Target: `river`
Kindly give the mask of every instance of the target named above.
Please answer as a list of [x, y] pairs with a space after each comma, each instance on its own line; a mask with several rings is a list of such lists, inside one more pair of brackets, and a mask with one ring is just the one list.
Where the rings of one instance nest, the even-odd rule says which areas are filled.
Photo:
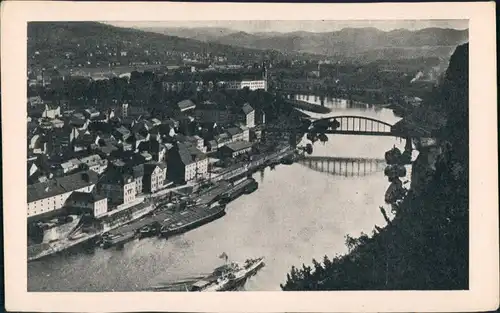
[[[322, 259], [325, 254], [332, 256], [346, 252], [344, 235], [358, 236], [362, 231], [370, 235], [375, 225], [384, 226], [385, 222], [378, 208], [384, 204], [384, 194], [389, 184], [383, 173], [383, 164], [362, 175], [348, 168], [347, 175], [326, 173], [302, 164], [281, 165], [272, 170], [268, 168], [262, 173], [254, 174], [260, 186], [256, 192], [241, 197], [228, 205], [226, 216], [209, 224], [168, 240], [153, 238], [130, 242], [121, 250], [107, 250], [97, 249], [92, 252], [72, 251], [53, 256], [28, 264], [28, 291], [129, 291], [158, 289], [178, 281], [194, 279], [208, 273], [223, 262], [218, 256], [223, 252], [227, 253], [230, 259], [243, 260], [250, 257], [265, 256], [267, 265], [245, 283], [244, 290], [255, 291], [280, 291], [280, 284], [285, 282], [287, 273], [293, 265], [311, 264], [312, 258]], [[395, 145], [403, 149], [405, 143], [391, 137], [330, 135], [327, 143], [315, 143], [313, 156], [361, 158], [383, 159], [385, 152]], [[320, 116], [347, 115], [357, 115], [375, 118], [392, 124], [400, 119], [389, 110], [360, 105], [351, 108], [345, 101], [326, 101], [325, 105], [333, 109], [331, 113]], [[314, 104], [320, 102], [312, 95], [308, 100]], [[304, 96], [297, 96], [301, 100], [307, 100]]]

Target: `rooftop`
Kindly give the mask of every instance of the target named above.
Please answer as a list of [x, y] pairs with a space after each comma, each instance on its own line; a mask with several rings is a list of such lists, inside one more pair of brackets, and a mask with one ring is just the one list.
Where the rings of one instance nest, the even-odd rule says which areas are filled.
[[196, 107], [195, 103], [192, 101], [188, 99], [187, 100], [183, 100], [177, 103], [178, 106], [181, 111], [188, 110]]
[[47, 198], [93, 185], [98, 182], [98, 174], [92, 171], [84, 171], [73, 174], [52, 179], [46, 182], [33, 184], [34, 185], [28, 185], [27, 192], [28, 203]]
[[249, 103], [245, 103], [242, 108], [243, 113], [245, 114], [249, 114], [254, 111], [253, 107], [252, 106], [251, 107]]
[[93, 203], [100, 200], [105, 199], [106, 199], [106, 197], [99, 194], [93, 193], [82, 192], [74, 191], [70, 196], [70, 200], [77, 201], [79, 201], [89, 203]]
[[236, 141], [231, 143], [230, 143], [225, 146], [226, 147], [231, 150], [234, 151], [238, 151], [253, 147], [252, 146], [252, 143], [244, 141]]

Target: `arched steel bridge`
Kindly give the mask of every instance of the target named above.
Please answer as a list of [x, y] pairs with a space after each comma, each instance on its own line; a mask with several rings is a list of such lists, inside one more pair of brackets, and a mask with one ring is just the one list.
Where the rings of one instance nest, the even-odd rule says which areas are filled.
[[392, 130], [392, 125], [383, 121], [368, 117], [348, 115], [343, 115], [341, 116], [336, 116], [312, 121], [312, 130], [316, 130], [323, 133], [328, 134], [364, 135], [389, 136], [395, 136]]
[[278, 132], [296, 132], [301, 131], [309, 133], [326, 134], [362, 135], [383, 136], [389, 136], [404, 137], [403, 135], [398, 133], [393, 130], [393, 125], [376, 119], [362, 116], [346, 115], [342, 115], [338, 116], [317, 119], [310, 117], [302, 117], [303, 124], [287, 125], [283, 124], [279, 125], [266, 125], [265, 131]]

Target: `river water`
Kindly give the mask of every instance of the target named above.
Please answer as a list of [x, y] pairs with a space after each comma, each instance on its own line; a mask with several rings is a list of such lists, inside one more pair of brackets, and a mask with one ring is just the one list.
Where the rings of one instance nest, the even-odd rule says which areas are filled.
[[[346, 252], [344, 235], [358, 236], [362, 231], [370, 235], [375, 225], [384, 226], [385, 222], [379, 210], [384, 204], [384, 194], [389, 184], [383, 173], [383, 164], [361, 174], [352, 166], [340, 174], [324, 172], [306, 164], [278, 165], [274, 170], [268, 169], [255, 175], [260, 189], [249, 195], [244, 195], [227, 206], [227, 215], [223, 218], [179, 236], [166, 240], [151, 238], [128, 243], [123, 250], [107, 250], [97, 249], [92, 252], [72, 251], [53, 256], [28, 264], [28, 291], [129, 291], [159, 289], [177, 281], [191, 280], [206, 274], [221, 264], [220, 254], [224, 252], [233, 260], [243, 260], [250, 257], [265, 256], [267, 265], [245, 283], [244, 290], [255, 291], [280, 291], [280, 284], [285, 282], [287, 273], [293, 265], [311, 264], [312, 258], [322, 259], [325, 254], [332, 256]], [[315, 143], [312, 156], [331, 157], [333, 161], [345, 158], [369, 158], [382, 159], [386, 151], [395, 145], [403, 149], [404, 143], [393, 137], [330, 135], [327, 143]], [[390, 111], [362, 105], [351, 107], [344, 101], [328, 101], [324, 104], [333, 109], [332, 113], [313, 116], [357, 115], [375, 118], [392, 124], [400, 119]], [[310, 96], [308, 101], [318, 104], [320, 99]], [[342, 161], [337, 161], [336, 167], [342, 166]], [[303, 96], [297, 96], [301, 100], [308, 100]]]

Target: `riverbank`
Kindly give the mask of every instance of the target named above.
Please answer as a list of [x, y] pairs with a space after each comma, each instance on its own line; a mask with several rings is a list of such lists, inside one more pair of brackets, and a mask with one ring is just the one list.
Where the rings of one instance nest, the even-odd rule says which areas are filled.
[[287, 99], [285, 102], [295, 108], [316, 113], [324, 114], [332, 112], [331, 111], [331, 109], [321, 105], [313, 104], [309, 102], [299, 100], [295, 100]]
[[146, 203], [141, 203], [128, 209], [140, 208], [140, 211], [134, 213], [131, 218], [116, 221], [107, 227], [102, 225], [99, 229], [89, 233], [74, 233], [71, 237], [77, 239], [64, 238], [55, 242], [51, 243], [28, 246], [28, 262], [34, 261], [63, 251], [84, 243], [96, 238], [107, 232], [112, 232], [117, 234], [121, 234], [137, 230], [156, 221], [162, 221], [168, 218], [174, 213], [170, 211], [158, 211], [156, 216], [148, 216], [158, 210], [154, 202], [176, 190], [190, 187], [193, 191], [208, 182], [214, 182], [217, 184], [216, 188], [204, 193], [196, 193], [192, 196], [188, 197], [190, 202], [199, 202], [199, 204], [209, 204], [218, 196], [225, 192], [229, 191], [234, 187], [230, 184], [224, 182], [240, 178], [246, 176], [272, 164], [279, 163], [280, 160], [290, 155], [294, 150], [289, 146], [284, 146], [276, 151], [266, 154], [256, 155], [251, 161], [237, 164], [213, 176], [211, 175], [210, 180], [203, 180], [183, 186], [179, 186], [172, 188], [166, 188], [154, 194], [150, 195]]

